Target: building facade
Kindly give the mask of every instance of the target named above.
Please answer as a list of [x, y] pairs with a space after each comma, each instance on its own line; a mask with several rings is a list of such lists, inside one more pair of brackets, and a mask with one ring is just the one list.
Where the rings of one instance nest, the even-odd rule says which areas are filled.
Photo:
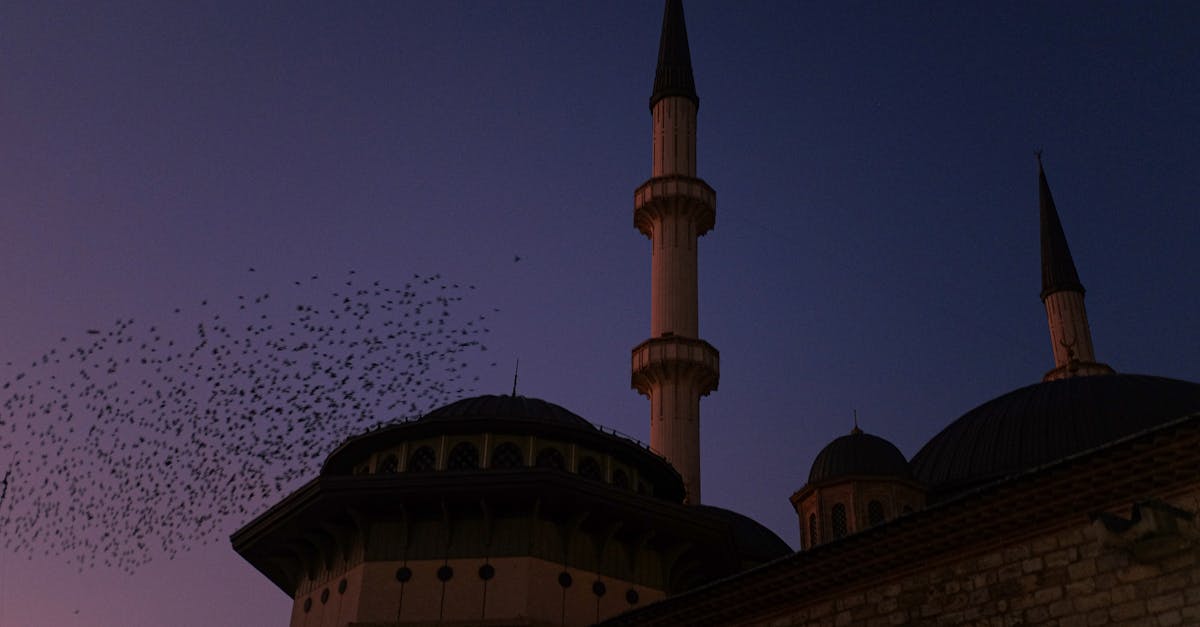
[[807, 480], [790, 498], [800, 531], [801, 551], [795, 552], [761, 524], [728, 510], [701, 505], [700, 399], [718, 387], [720, 354], [699, 335], [697, 239], [715, 226], [715, 192], [696, 172], [698, 108], [682, 2], [667, 0], [652, 96], [652, 173], [634, 193], [634, 226], [651, 241], [651, 336], [632, 350], [631, 385], [650, 400], [650, 447], [607, 431], [553, 403], [514, 395], [462, 399], [410, 422], [380, 428], [347, 441], [328, 457], [318, 477], [232, 535], [234, 549], [292, 599], [292, 627], [371, 627], [387, 625], [839, 625], [1200, 624], [1200, 384], [1121, 372], [1097, 360], [1084, 305], [1084, 292], [1039, 155], [1042, 289], [1054, 364], [1041, 381], [992, 399], [951, 422], [910, 460], [883, 438], [856, 429], [832, 442], [813, 460]]

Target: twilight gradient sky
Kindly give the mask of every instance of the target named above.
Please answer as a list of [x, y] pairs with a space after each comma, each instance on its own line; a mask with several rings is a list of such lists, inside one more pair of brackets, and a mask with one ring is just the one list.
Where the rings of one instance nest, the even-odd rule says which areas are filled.
[[[632, 227], [632, 191], [650, 171], [650, 96], [662, 2], [68, 2], [0, 2], [0, 362], [32, 360], [63, 337], [128, 316], [153, 321], [181, 304], [346, 269], [399, 282], [414, 271], [478, 285], [476, 306], [498, 308], [487, 344], [500, 366], [477, 365], [479, 393], [506, 393], [519, 356], [522, 393], [558, 403], [596, 422], [648, 440], [647, 402], [629, 389], [629, 350], [649, 333], [649, 243]], [[1003, 392], [1034, 382], [1052, 363], [1039, 286], [1035, 148], [1044, 148], [1047, 172], [1085, 287], [1098, 357], [1122, 371], [1200, 380], [1200, 202], [1200, 5], [1193, 2], [695, 3], [685, 7], [699, 94], [699, 172], [718, 192], [717, 229], [701, 240], [701, 330], [722, 355], [721, 388], [703, 402], [704, 501], [752, 515], [796, 546], [796, 523], [787, 501], [823, 444], [848, 431], [855, 408], [866, 431], [888, 437], [910, 456], [953, 417]], [[172, 561], [158, 560], [130, 575], [0, 552], [0, 627], [282, 625], [289, 601], [232, 551], [224, 534]]]

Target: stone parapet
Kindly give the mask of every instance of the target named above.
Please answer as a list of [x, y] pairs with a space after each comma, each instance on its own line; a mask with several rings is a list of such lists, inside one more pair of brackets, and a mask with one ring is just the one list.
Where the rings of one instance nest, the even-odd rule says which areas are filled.
[[683, 176], [652, 177], [634, 191], [634, 225], [644, 235], [653, 238], [655, 221], [668, 214], [681, 214], [690, 218], [695, 224], [695, 233], [698, 237], [715, 227], [716, 192], [703, 179]]
[[701, 397], [717, 389], [719, 381], [719, 352], [705, 340], [672, 336], [665, 336], [644, 341], [632, 350], [632, 369], [631, 386], [644, 395], [649, 395], [652, 388], [665, 379], [677, 380], [684, 379], [692, 381], [700, 391]]

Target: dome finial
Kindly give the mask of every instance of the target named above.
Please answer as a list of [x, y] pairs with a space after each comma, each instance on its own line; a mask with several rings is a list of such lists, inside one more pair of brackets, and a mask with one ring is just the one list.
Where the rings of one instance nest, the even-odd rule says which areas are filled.
[[863, 433], [858, 424], [857, 409], [852, 409], [853, 417], [853, 427], [850, 433], [853, 435], [861, 434]]

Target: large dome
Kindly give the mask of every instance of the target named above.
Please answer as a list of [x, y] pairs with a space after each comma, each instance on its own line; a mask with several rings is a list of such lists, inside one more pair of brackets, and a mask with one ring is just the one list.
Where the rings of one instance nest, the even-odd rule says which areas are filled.
[[812, 484], [842, 477], [853, 476], [869, 476], [908, 479], [912, 477], [909, 465], [903, 454], [890, 442], [880, 437], [864, 433], [856, 428], [848, 435], [839, 437], [826, 446], [815, 458], [810, 471], [808, 482]]
[[433, 410], [422, 417], [420, 421], [439, 421], [485, 419], [501, 417], [512, 420], [525, 420], [549, 423], [556, 423], [590, 429], [595, 428], [589, 421], [560, 406], [540, 399], [521, 396], [501, 395], [484, 395], [460, 400]]
[[946, 496], [980, 484], [1080, 453], [1200, 410], [1200, 384], [1154, 376], [1114, 374], [1061, 379], [1027, 386], [996, 398], [964, 414], [926, 444], [911, 461], [915, 476], [938, 496]]

